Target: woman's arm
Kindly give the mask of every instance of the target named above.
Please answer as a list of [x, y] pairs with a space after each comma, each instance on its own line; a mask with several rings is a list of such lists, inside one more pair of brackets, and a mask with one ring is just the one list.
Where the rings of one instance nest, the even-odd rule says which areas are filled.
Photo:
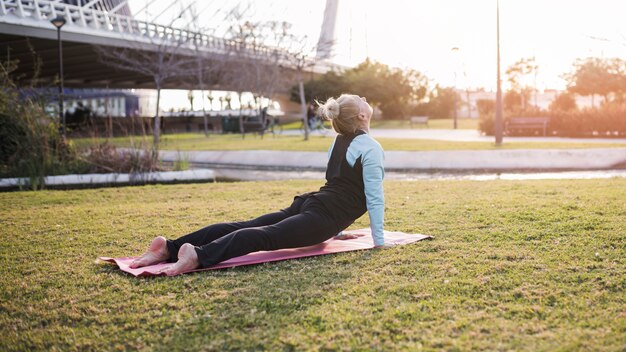
[[364, 188], [366, 199], [366, 203], [370, 220], [370, 227], [375, 246], [379, 247], [384, 245], [384, 211], [385, 207], [383, 183], [384, 175], [384, 154], [382, 148], [378, 146], [369, 150], [364, 154], [362, 160]]

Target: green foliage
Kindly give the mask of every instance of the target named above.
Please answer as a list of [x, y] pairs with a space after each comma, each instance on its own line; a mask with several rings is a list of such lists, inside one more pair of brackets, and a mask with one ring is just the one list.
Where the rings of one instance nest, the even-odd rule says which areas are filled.
[[527, 91], [529, 88], [526, 81], [528, 76], [536, 73], [538, 69], [534, 56], [530, 58], [523, 58], [517, 61], [506, 70], [507, 78], [511, 86], [511, 90], [513, 90], [519, 93], [523, 91]]
[[[624, 317], [626, 278], [624, 272], [626, 253], [623, 231], [626, 179], [598, 180], [494, 181], [397, 181], [385, 183], [387, 229], [433, 235], [434, 240], [383, 250], [360, 251], [184, 275], [177, 277], [133, 278], [109, 264], [94, 264], [95, 257], [140, 255], [157, 234], [175, 238], [212, 223], [247, 219], [287, 206], [295, 195], [321, 187], [320, 181], [291, 181], [172, 185], [80, 190], [0, 193], [0, 268], [0, 351], [23, 351], [204, 350], [208, 351], [281, 350], [488, 351], [618, 351], [623, 349], [626, 324]], [[368, 227], [367, 214], [350, 227], [354, 229]]]
[[[396, 119], [406, 117], [412, 106], [417, 104], [427, 95], [428, 79], [418, 71], [397, 69], [368, 59], [356, 67], [342, 72], [331, 71], [318, 78], [305, 83], [305, 97], [308, 102], [315, 100], [323, 101], [330, 97], [336, 97], [342, 93], [350, 93], [366, 97], [371, 104], [379, 108], [386, 119]], [[293, 86], [291, 93], [291, 100], [299, 103], [298, 86]]]
[[425, 114], [435, 119], [444, 119], [453, 118], [455, 106], [459, 110], [461, 99], [459, 95], [455, 90], [454, 87], [442, 87], [438, 85], [429, 93], [429, 98], [428, 102], [423, 104]]
[[[623, 138], [626, 134], [626, 107], [619, 105], [608, 105], [598, 109], [571, 110], [529, 111], [514, 115], [510, 112], [505, 112], [503, 119], [503, 128], [508, 119], [512, 117], [550, 117], [547, 134], [551, 135], [571, 137], [594, 137]], [[479, 130], [485, 134], [489, 135], [493, 135], [494, 131], [494, 115], [486, 115], [480, 117], [479, 124]]]
[[589, 137], [593, 136], [610, 137], [622, 137], [626, 136], [626, 106], [615, 104], [609, 104], [597, 109], [571, 110], [567, 111], [561, 110], [554, 110], [549, 113], [550, 119], [551, 117], [549, 128], [559, 135], [574, 137]]
[[[335, 71], [329, 71], [317, 79], [312, 79], [304, 83], [305, 99], [308, 103], [318, 101], [322, 103], [330, 97], [336, 97], [349, 90], [348, 88], [342, 74]], [[298, 85], [292, 86], [290, 99], [295, 102], [300, 102], [299, 89]]]
[[495, 114], [493, 113], [491, 114], [481, 114], [479, 117], [478, 127], [479, 131], [485, 135], [491, 135], [489, 136], [495, 135]]
[[522, 104], [523, 98], [522, 94], [518, 92], [513, 90], [508, 90], [504, 95], [503, 100], [503, 104], [504, 110], [514, 112], [518, 112], [522, 110]]
[[[89, 172], [96, 173], [135, 173], [159, 171], [163, 169], [158, 164], [158, 156], [153, 148], [147, 145], [145, 140], [141, 143], [136, 143], [134, 139], [129, 139], [130, 148], [125, 150], [120, 150], [108, 140], [100, 143], [97, 139], [89, 139], [90, 145], [84, 158], [85, 162], [90, 165]], [[176, 167], [183, 167], [174, 165]], [[175, 170], [180, 171], [181, 169]]]
[[[37, 94], [38, 90], [27, 86], [17, 86], [11, 77], [11, 73], [17, 65], [13, 62], [0, 64], [0, 177], [27, 177], [29, 187], [35, 190], [45, 188], [44, 177], [53, 175], [74, 173], [141, 172], [158, 170], [156, 153], [153, 148], [144, 144], [139, 146], [134, 143], [134, 139], [130, 137], [128, 146], [134, 149], [130, 151], [119, 151], [111, 144], [96, 142], [92, 139], [85, 139], [78, 147], [60, 135], [58, 122], [45, 112], [45, 106], [49, 104], [45, 98]], [[87, 155], [80, 155], [83, 151]]]
[[[511, 87], [511, 88], [505, 95], [504, 108], [520, 112], [526, 112], [529, 108], [529, 98], [534, 89], [529, 84], [531, 77], [537, 74], [538, 68], [534, 57], [524, 58], [517, 61], [507, 69], [506, 74]], [[509, 96], [509, 100], [507, 105], [507, 96]]]
[[66, 173], [73, 170], [84, 170], [85, 166], [77, 157], [75, 149], [63, 139], [59, 133], [57, 123], [44, 110], [46, 103], [45, 99], [36, 95], [20, 94], [21, 90], [16, 86], [10, 74], [16, 67], [16, 62], [2, 62], [0, 66], [0, 177], [28, 177], [30, 181], [30, 188], [39, 189], [45, 186], [43, 181], [45, 176]]
[[480, 99], [476, 101], [476, 103], [477, 109], [480, 117], [491, 115], [495, 114], [495, 100], [487, 99]]
[[189, 161], [189, 157], [185, 154], [181, 155], [179, 152], [177, 158], [174, 162], [172, 169], [174, 171], [184, 171], [189, 169], [189, 165], [190, 165]]
[[626, 93], [626, 61], [618, 58], [598, 58], [591, 57], [583, 59], [577, 59], [574, 63], [574, 70], [564, 75], [564, 77], [568, 82], [568, 90], [573, 93], [579, 94], [584, 96], [593, 95], [600, 95], [604, 97], [605, 102], [609, 101], [611, 94], [616, 101], [624, 102], [624, 96]]
[[550, 105], [549, 110], [555, 112], [563, 111], [563, 112], [575, 110], [577, 109], [577, 106], [574, 94], [566, 91], [557, 95]]

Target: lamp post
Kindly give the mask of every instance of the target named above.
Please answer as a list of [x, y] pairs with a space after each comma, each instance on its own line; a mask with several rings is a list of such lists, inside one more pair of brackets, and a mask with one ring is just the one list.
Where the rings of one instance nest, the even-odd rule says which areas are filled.
[[59, 15], [50, 21], [57, 29], [58, 49], [59, 71], [59, 84], [58, 88], [59, 92], [59, 121], [61, 122], [62, 130], [62, 135], [64, 139], [66, 135], [66, 130], [65, 117], [63, 103], [63, 70], [62, 51], [61, 32], [61, 28], [66, 22], [63, 16]]
[[[455, 61], [454, 76], [454, 88], [453, 92], [454, 96], [453, 107], [453, 129], [457, 129], [458, 122], [457, 124], [458, 117], [457, 108], [457, 66]], [[454, 47], [450, 50], [455, 53], [458, 53], [459, 49], [458, 47]], [[459, 60], [454, 60], [457, 61]]]
[[496, 1], [497, 8], [497, 16], [496, 20], [497, 30], [497, 84], [496, 101], [495, 124], [495, 146], [501, 146], [502, 142], [503, 134], [502, 117], [502, 98], [501, 83], [500, 60], [500, 42], [499, 9], [499, 0]]

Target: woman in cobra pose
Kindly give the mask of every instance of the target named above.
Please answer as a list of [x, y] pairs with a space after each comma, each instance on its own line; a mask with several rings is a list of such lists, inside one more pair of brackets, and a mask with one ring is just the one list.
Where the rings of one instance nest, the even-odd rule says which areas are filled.
[[173, 263], [160, 271], [170, 276], [198, 268], [204, 268], [247, 253], [308, 246], [320, 243], [334, 236], [339, 239], [347, 239], [356, 237], [341, 232], [367, 211], [369, 215], [372, 238], [376, 247], [385, 247], [383, 227], [384, 217], [384, 198], [383, 185], [384, 171], [382, 146], [368, 134], [373, 111], [365, 98], [354, 95], [344, 94], [336, 99], [331, 98], [317, 109], [322, 119], [331, 121], [333, 128], [338, 134], [329, 149], [329, 159], [326, 172], [326, 183], [317, 191], [296, 196], [290, 206], [279, 211], [264, 215], [249, 221], [213, 224], [174, 240], [169, 240], [161, 236], [155, 238], [151, 243], [147, 252], [132, 262], [130, 268], [137, 268], [166, 261]]

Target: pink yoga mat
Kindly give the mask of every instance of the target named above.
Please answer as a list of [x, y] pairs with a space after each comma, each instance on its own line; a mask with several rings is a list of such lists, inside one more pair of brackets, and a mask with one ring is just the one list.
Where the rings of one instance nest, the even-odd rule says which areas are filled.
[[[263, 263], [305, 257], [359, 250], [370, 249], [374, 247], [373, 240], [370, 234], [370, 229], [343, 231], [347, 234], [362, 234], [366, 235], [354, 239], [340, 240], [332, 238], [320, 244], [306, 247], [287, 249], [283, 249], [272, 251], [261, 251], [247, 254], [243, 256], [232, 258], [228, 260], [207, 268], [193, 270], [188, 272], [211, 270]], [[129, 264], [137, 257], [123, 257], [119, 258], [99, 257], [99, 259], [105, 261], [117, 264], [121, 270], [137, 277], [142, 276], [164, 276], [164, 273], [157, 273], [162, 268], [172, 263], [161, 263], [149, 266], [134, 269], [129, 268]], [[416, 234], [408, 234], [400, 232], [395, 232], [385, 231], [385, 243], [395, 245], [403, 245], [430, 238], [431, 236]]]

